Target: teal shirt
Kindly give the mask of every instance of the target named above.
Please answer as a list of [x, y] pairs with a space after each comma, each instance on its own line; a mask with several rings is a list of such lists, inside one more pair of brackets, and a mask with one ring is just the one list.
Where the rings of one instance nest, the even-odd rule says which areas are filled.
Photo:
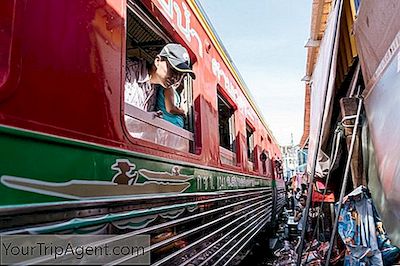
[[[158, 86], [157, 89], [156, 106], [156, 110], [161, 110], [162, 112], [163, 119], [173, 124], [182, 128], [184, 127], [184, 120], [182, 116], [169, 113], [166, 109], [165, 102], [164, 88], [162, 86]], [[181, 99], [179, 94], [174, 90], [174, 105], [178, 107], [180, 106]]]

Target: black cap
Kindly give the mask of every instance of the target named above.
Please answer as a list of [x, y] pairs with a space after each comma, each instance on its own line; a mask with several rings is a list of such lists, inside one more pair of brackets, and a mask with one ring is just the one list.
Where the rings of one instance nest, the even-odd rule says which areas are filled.
[[191, 68], [190, 59], [188, 52], [182, 45], [174, 43], [170, 43], [166, 45], [165, 45], [161, 51], [159, 55], [163, 57], [166, 57], [173, 68], [178, 71], [182, 73], [186, 73], [190, 74], [193, 79], [195, 79], [195, 74]]

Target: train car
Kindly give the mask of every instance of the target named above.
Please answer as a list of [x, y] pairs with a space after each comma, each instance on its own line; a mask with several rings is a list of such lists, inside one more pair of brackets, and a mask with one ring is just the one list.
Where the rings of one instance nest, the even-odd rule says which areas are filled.
[[[151, 235], [152, 263], [172, 265], [176, 263], [212, 264], [231, 263], [237, 254], [246, 250], [251, 239], [259, 234], [282, 208], [285, 200], [284, 183], [273, 162], [281, 155], [276, 141], [252, 99], [244, 82], [215, 33], [198, 2], [191, 0], [93, 0], [89, 1], [67, 0], [28, 0], [24, 1], [2, 0], [0, 4], [0, 192], [0, 231], [3, 235], [26, 234], [113, 234], [119, 236], [141, 234]], [[197, 79], [187, 76], [179, 89], [187, 112], [184, 128], [180, 128], [126, 102], [124, 91], [126, 59], [135, 57], [151, 62], [164, 45], [171, 42], [179, 43], [188, 50]]]

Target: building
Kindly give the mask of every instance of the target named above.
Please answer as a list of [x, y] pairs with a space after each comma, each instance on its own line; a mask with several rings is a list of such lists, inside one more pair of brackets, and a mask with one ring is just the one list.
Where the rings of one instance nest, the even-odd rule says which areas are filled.
[[288, 180], [294, 175], [298, 173], [304, 173], [306, 168], [307, 158], [307, 149], [303, 149], [298, 145], [294, 145], [293, 138], [293, 134], [292, 137], [291, 144], [286, 146], [281, 146], [282, 158], [283, 168], [284, 174], [284, 178], [286, 181]]

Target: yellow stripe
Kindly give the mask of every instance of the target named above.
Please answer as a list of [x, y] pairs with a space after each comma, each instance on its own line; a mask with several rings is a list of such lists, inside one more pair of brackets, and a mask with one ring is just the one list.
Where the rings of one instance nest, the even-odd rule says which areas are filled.
[[206, 33], [210, 38], [216, 49], [220, 55], [223, 59], [228, 68], [233, 75], [250, 104], [253, 109], [254, 110], [271, 137], [272, 137], [276, 145], [278, 144], [270, 129], [264, 119], [259, 110], [259, 109], [253, 100], [247, 87], [244, 83], [242, 83], [238, 74], [228, 58], [212, 29], [208, 23], [200, 9], [197, 5], [194, 0], [187, 0], [188, 5], [189, 5], [196, 16], [199, 20], [202, 26]]

